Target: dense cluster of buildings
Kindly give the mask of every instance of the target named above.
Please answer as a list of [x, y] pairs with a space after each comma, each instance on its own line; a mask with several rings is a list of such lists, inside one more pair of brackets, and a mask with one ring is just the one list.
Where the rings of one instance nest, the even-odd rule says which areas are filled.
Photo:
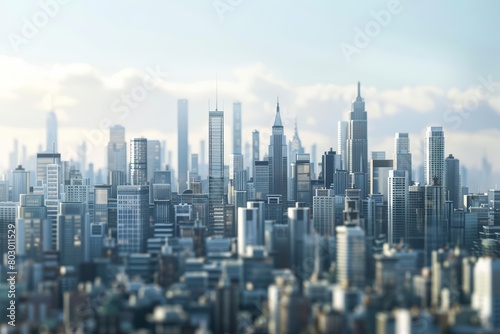
[[[8, 245], [7, 230], [12, 223], [16, 229], [16, 329], [4, 324], [3, 329], [22, 332], [155, 333], [487, 333], [500, 329], [500, 284], [500, 215], [500, 191], [484, 189], [484, 193], [470, 193], [460, 174], [460, 160], [445, 151], [445, 132], [441, 126], [428, 127], [425, 135], [423, 177], [416, 182], [408, 133], [396, 133], [392, 159], [383, 152], [368, 152], [367, 114], [359, 83], [348, 121], [339, 121], [337, 150], [327, 146], [319, 164], [315, 164], [315, 152], [305, 153], [296, 126], [292, 140], [287, 141], [278, 101], [267, 152], [261, 155], [259, 131], [252, 131], [251, 142], [242, 154], [242, 104], [233, 103], [233, 142], [228, 156], [224, 135], [224, 112], [216, 108], [208, 114], [208, 164], [205, 157], [205, 144], [201, 142], [199, 154], [190, 154], [188, 142], [188, 100], [178, 100], [178, 163], [176, 171], [165, 164], [163, 142], [139, 137], [126, 141], [125, 128], [116, 124], [109, 129], [107, 180], [100, 180], [86, 162], [84, 144], [78, 162], [67, 161], [58, 153], [57, 120], [52, 112], [47, 121], [47, 150], [36, 154], [36, 168], [28, 170], [18, 165], [0, 185], [0, 302], [7, 302]], [[6, 324], [8, 311], [2, 307], [0, 317]]]

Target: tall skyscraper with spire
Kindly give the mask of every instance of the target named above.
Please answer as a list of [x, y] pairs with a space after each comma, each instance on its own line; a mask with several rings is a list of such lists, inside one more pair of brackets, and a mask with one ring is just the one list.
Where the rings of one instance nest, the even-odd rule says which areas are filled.
[[242, 128], [242, 107], [241, 102], [234, 102], [233, 105], [233, 149], [232, 153], [237, 154], [241, 154], [242, 152], [242, 132], [241, 134]]
[[272, 133], [270, 140], [268, 159], [270, 172], [270, 179], [269, 194], [278, 194], [282, 195], [282, 200], [287, 202], [288, 196], [287, 182], [288, 170], [288, 163], [287, 150], [286, 137], [284, 134], [284, 128], [281, 119], [279, 101], [277, 103], [275, 119], [272, 129]]
[[219, 111], [216, 106], [215, 111], [209, 111], [209, 173], [208, 177], [209, 181], [209, 216], [208, 235], [224, 235], [225, 231], [224, 220], [224, 209], [225, 205], [224, 198], [224, 111]]
[[355, 173], [359, 172], [364, 173], [368, 173], [368, 150], [367, 127], [367, 113], [365, 109], [365, 102], [360, 93], [360, 82], [358, 82], [358, 87], [357, 96], [353, 101], [350, 114], [350, 118], [348, 126], [347, 141], [348, 169], [350, 173]]
[[295, 185], [295, 180], [296, 176], [294, 172], [296, 169], [297, 157], [298, 154], [304, 154], [304, 152], [298, 132], [297, 119], [295, 119], [294, 135], [292, 139], [289, 143], [288, 152], [288, 160], [289, 158], [288, 164], [289, 168], [288, 169], [288, 177], [289, 175], [288, 184], [288, 196], [289, 196], [288, 200], [297, 200], [295, 196], [296, 192]]
[[46, 151], [48, 152], [57, 153], [58, 151], [58, 132], [57, 119], [56, 115], [54, 111], [52, 111], [48, 113], [46, 124]]
[[301, 141], [299, 137], [297, 124], [297, 120], [295, 120], [294, 134], [292, 139], [289, 143], [289, 155], [290, 163], [294, 163], [296, 160], [296, 155], [299, 154], [304, 154], [304, 150], [302, 146]]
[[178, 125], [177, 129], [178, 135], [178, 171], [177, 169], [178, 177], [178, 193], [180, 194], [187, 189], [188, 159], [189, 150], [188, 149], [188, 100], [184, 99], [178, 99]]

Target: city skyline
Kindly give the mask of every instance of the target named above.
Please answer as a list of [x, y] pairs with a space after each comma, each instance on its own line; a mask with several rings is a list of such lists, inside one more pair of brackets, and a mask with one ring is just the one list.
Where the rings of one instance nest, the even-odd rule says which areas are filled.
[[[206, 113], [215, 105], [215, 77], [218, 76], [219, 104], [228, 110], [235, 100], [243, 104], [242, 145], [251, 141], [251, 131], [258, 128], [268, 132], [276, 95], [281, 97], [286, 135], [292, 139], [294, 122], [297, 117], [303, 146], [309, 149], [313, 143], [326, 145], [319, 151], [335, 147], [333, 123], [346, 119], [356, 81], [363, 81], [363, 95], [367, 100], [369, 151], [385, 150], [391, 155], [391, 138], [395, 132], [409, 133], [414, 151], [419, 147], [427, 126], [443, 126], [447, 134], [449, 152], [460, 158], [463, 166], [480, 170], [483, 157], [487, 156], [495, 173], [500, 173], [500, 157], [494, 154], [500, 132], [493, 124], [500, 124], [500, 74], [494, 65], [496, 58], [486, 51], [493, 47], [486, 37], [500, 28], [482, 24], [500, 6], [494, 1], [457, 5], [448, 1], [435, 5], [430, 13], [424, 4], [400, 1], [398, 9], [370, 40], [349, 62], [343, 54], [342, 45], [353, 45], [358, 31], [364, 31], [390, 3], [378, 0], [363, 8], [347, 3], [290, 4], [279, 1], [272, 4], [250, 4], [244, 1], [237, 2], [221, 15], [211, 2], [171, 2], [167, 4], [142, 4], [142, 9], [159, 25], [139, 24], [130, 42], [121, 44], [126, 53], [102, 47], [108, 37], [98, 35], [94, 29], [86, 36], [76, 28], [86, 15], [99, 19], [96, 27], [121, 29], [124, 37], [131, 33], [125, 21], [116, 15], [104, 16], [119, 3], [110, 0], [97, 13], [95, 5], [72, 2], [59, 5], [52, 19], [16, 49], [11, 41], [15, 34], [23, 38], [23, 19], [32, 22], [33, 16], [44, 9], [38, 5], [28, 6], [13, 2], [1, 16], [0, 27], [5, 33], [5, 44], [0, 45], [0, 81], [3, 91], [0, 95], [0, 106], [10, 115], [0, 127], [0, 139], [8, 144], [0, 148], [0, 157], [8, 157], [14, 137], [27, 147], [28, 154], [37, 153], [38, 145], [45, 146], [44, 125], [47, 113], [54, 109], [58, 120], [60, 150], [75, 156], [75, 147], [85, 140], [96, 168], [105, 168], [107, 126], [119, 124], [127, 128], [127, 139], [141, 136], [166, 141], [169, 148], [174, 151], [172, 165], [177, 166], [175, 122], [169, 122], [169, 116], [175, 116], [176, 100], [186, 98], [190, 103], [189, 125], [190, 135], [189, 142], [194, 152], [201, 139], [208, 140]], [[147, 96], [130, 107], [121, 100], [122, 94], [130, 94], [136, 86], [142, 87], [147, 76]], [[191, 29], [163, 36], [186, 18], [196, 18]], [[76, 40], [61, 32], [60, 25], [68, 25], [67, 29], [78, 36], [79, 47], [71, 49]], [[236, 35], [249, 45], [241, 48], [229, 48]], [[456, 40], [453, 34], [460, 34], [463, 41], [438, 47], [439, 40]], [[441, 28], [439, 19], [444, 16], [457, 31]], [[264, 40], [269, 52], [257, 53], [253, 50]], [[211, 50], [202, 57], [182, 57], [200, 50]], [[206, 41], [192, 36], [201, 29], [208, 34]], [[292, 27], [299, 17], [306, 22], [300, 31]], [[145, 18], [134, 13], [130, 19], [141, 24]], [[264, 19], [259, 26], [250, 19], [257, 14]], [[156, 20], [158, 12], [165, 13], [171, 20]], [[4, 159], [0, 159], [0, 172], [9, 170]], [[132, 4], [126, 1], [118, 4], [125, 12]], [[232, 124], [232, 114], [225, 116], [226, 125]], [[401, 45], [399, 53], [391, 52], [393, 45]], [[419, 24], [424, 17], [428, 23], [424, 30]], [[144, 116], [163, 122], [145, 122]], [[451, 4], [455, 8], [452, 15], [446, 15]], [[474, 147], [468, 139], [472, 133], [475, 137]], [[272, 15], [284, 8], [286, 15]], [[265, 143], [261, 140], [261, 151], [265, 152]], [[231, 138], [228, 125], [225, 138]], [[152, 38], [159, 43], [144, 43]]]
[[273, 2], [232, 0], [145, 2], [110, 0], [102, 3], [61, 0], [11, 1], [0, 15], [0, 113], [0, 292], [0, 331], [86, 333], [310, 333], [315, 334], [474, 333], [500, 330], [500, 238], [500, 74], [495, 36], [500, 32], [496, 19], [500, 3], [488, 0], [475, 4], [446, 0], [433, 4], [408, 0]]

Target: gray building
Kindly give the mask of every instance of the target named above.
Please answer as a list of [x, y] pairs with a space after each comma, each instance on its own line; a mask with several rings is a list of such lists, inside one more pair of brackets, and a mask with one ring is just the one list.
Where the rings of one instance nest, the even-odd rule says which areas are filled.
[[147, 146], [147, 138], [132, 138], [130, 145], [130, 162], [129, 166], [130, 184], [133, 185], [145, 185], [148, 183], [147, 172], [148, 153]]
[[117, 213], [117, 239], [119, 251], [122, 255], [133, 253], [140, 253], [145, 251], [145, 240], [149, 226], [149, 191], [147, 186], [118, 186]]
[[453, 202], [453, 206], [455, 209], [459, 209], [463, 208], [462, 187], [461, 183], [460, 168], [460, 164], [459, 160], [455, 158], [451, 153], [444, 161], [444, 186], [446, 194], [445, 195], [446, 200]]
[[284, 132], [284, 128], [281, 120], [279, 102], [277, 105], [275, 120], [272, 129], [272, 134], [270, 138], [269, 150], [269, 154], [268, 158], [270, 174], [269, 183], [269, 194], [278, 194], [282, 196], [281, 198], [286, 202], [288, 199], [288, 162], [286, 138]]
[[224, 112], [216, 110], [209, 112], [209, 214], [208, 235], [224, 235], [225, 231], [224, 220], [224, 133]]
[[189, 149], [188, 144], [188, 139], [189, 135], [188, 130], [188, 100], [184, 99], [180, 99], [177, 103], [177, 120], [178, 154], [178, 167], [177, 169], [178, 193], [181, 193], [187, 189], [188, 160]]
[[350, 113], [350, 118], [348, 127], [347, 140], [348, 168], [349, 172], [352, 173], [357, 172], [368, 173], [368, 150], [367, 127], [367, 113], [365, 109], [365, 102], [360, 93], [360, 84], [358, 81], [358, 92], [357, 96], [353, 102]]
[[242, 107], [241, 102], [234, 102], [233, 105], [233, 146], [232, 153], [235, 154], [241, 154], [242, 152]]
[[409, 180], [408, 184], [410, 184], [412, 180], [412, 156], [410, 152], [410, 141], [408, 133], [395, 133], [395, 142], [394, 159], [393, 157], [394, 163], [394, 169], [407, 171]]
[[402, 241], [407, 245], [408, 235], [408, 174], [406, 170], [389, 170], [388, 185], [388, 224], [389, 222], [388, 231], [388, 240], [390, 245], [396, 245]]
[[112, 125], [109, 130], [109, 140], [107, 148], [107, 163], [108, 173], [113, 171], [117, 171], [125, 174], [126, 177], [127, 169], [127, 147], [125, 139], [125, 128], [120, 125]]

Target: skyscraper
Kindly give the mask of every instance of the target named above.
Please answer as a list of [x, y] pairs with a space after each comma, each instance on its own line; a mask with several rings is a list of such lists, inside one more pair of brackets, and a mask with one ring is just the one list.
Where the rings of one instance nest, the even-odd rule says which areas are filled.
[[50, 222], [47, 218], [47, 212], [44, 203], [44, 195], [24, 194], [20, 196], [20, 203], [16, 222], [17, 246], [17, 255], [34, 260], [41, 260], [43, 251], [51, 250], [51, 229]]
[[56, 164], [61, 165], [61, 157], [60, 153], [37, 153], [36, 164], [37, 164], [36, 175], [36, 180], [38, 181], [42, 181], [45, 185], [47, 182], [47, 165], [52, 164]]
[[255, 161], [259, 161], [260, 159], [260, 136], [259, 131], [255, 130], [252, 133], [252, 163], [251, 167], [252, 171], [251, 177], [255, 177], [254, 169], [255, 163]]
[[208, 235], [224, 235], [225, 230], [224, 221], [224, 134], [224, 111], [219, 111], [217, 109], [209, 112], [209, 216]]
[[293, 170], [294, 168], [293, 180], [294, 184], [293, 188], [295, 192], [292, 197], [296, 202], [306, 203], [304, 204], [310, 207], [312, 203], [311, 180], [311, 169], [310, 154], [296, 154], [296, 160]]
[[123, 172], [126, 176], [127, 170], [127, 151], [125, 137], [125, 128], [120, 125], [114, 125], [110, 127], [109, 134], [110, 138], [109, 139], [107, 150], [107, 159], [108, 173], [111, 171], [118, 171]]
[[232, 153], [237, 154], [241, 154], [242, 152], [242, 109], [241, 102], [234, 102], [233, 105], [233, 148]]
[[85, 207], [83, 203], [75, 202], [61, 202], [59, 206], [59, 210], [57, 218], [57, 239], [58, 237], [57, 249], [60, 254], [60, 263], [61, 265], [78, 267], [79, 264], [84, 261], [84, 256], [85, 234], [89, 232], [89, 226], [87, 226], [85, 219]]
[[402, 241], [406, 244], [408, 239], [408, 180], [407, 171], [403, 170], [390, 170], [388, 178], [388, 220], [389, 224], [388, 229], [389, 238], [388, 239], [390, 244], [393, 245], [397, 244]]
[[61, 167], [57, 164], [47, 164], [46, 167], [46, 178], [45, 201], [45, 205], [47, 209], [47, 216], [51, 222], [51, 246], [53, 250], [57, 249], [57, 217], [60, 198], [61, 172]]
[[266, 200], [269, 193], [270, 180], [269, 179], [269, 165], [268, 161], [254, 161], [254, 174], [253, 179], [255, 191], [255, 198], [261, 200]]
[[240, 207], [238, 210], [238, 227], [237, 231], [238, 239], [237, 238], [238, 246], [238, 255], [243, 256], [248, 254], [246, 246], [251, 245], [258, 245], [258, 225], [259, 215], [258, 208], [244, 208]]
[[425, 140], [424, 177], [425, 185], [434, 185], [434, 178], [437, 178], [437, 182], [440, 186], [444, 184], [444, 161], [445, 141], [443, 128], [434, 126], [427, 128]]
[[30, 172], [25, 170], [20, 164], [12, 173], [12, 200], [18, 203], [20, 194], [28, 194], [30, 186]]
[[297, 124], [297, 120], [295, 120], [294, 134], [292, 139], [289, 143], [289, 153], [288, 155], [289, 159], [289, 163], [295, 163], [297, 154], [304, 154], [304, 149], [302, 146], [300, 138], [298, 132]]
[[347, 284], [350, 286], [363, 287], [365, 283], [365, 233], [360, 227], [355, 224], [349, 223], [346, 222], [346, 225], [336, 227], [337, 242], [336, 249], [336, 254], [337, 260], [336, 264], [337, 282], [343, 284]]
[[154, 176], [154, 171], [158, 171], [162, 169], [162, 159], [161, 155], [162, 149], [162, 143], [158, 140], [147, 140], [147, 180], [150, 181]]
[[272, 129], [272, 134], [270, 138], [269, 153], [268, 158], [270, 174], [270, 179], [269, 194], [277, 194], [281, 195], [282, 200], [286, 202], [288, 198], [288, 191], [287, 187], [288, 177], [288, 166], [287, 149], [286, 138], [284, 134], [284, 128], [281, 120], [279, 102], [277, 104], [275, 120]]
[[130, 145], [130, 185], [146, 185], [148, 181], [147, 176], [147, 163], [148, 159], [147, 140], [146, 138], [132, 138]]
[[298, 275], [298, 279], [307, 279], [312, 272], [312, 268], [305, 268], [306, 252], [307, 254], [306, 243], [306, 238], [313, 234], [313, 229], [312, 222], [310, 218], [310, 208], [306, 207], [300, 207], [298, 203], [296, 203], [296, 207], [288, 208], [289, 241], [290, 243], [290, 264], [291, 268], [294, 272], [298, 272], [305, 275], [305, 277]]
[[133, 253], [145, 252], [145, 242], [146, 232], [149, 225], [149, 191], [147, 186], [118, 186], [117, 213], [117, 240], [119, 251], [122, 255], [127, 255]]
[[365, 102], [360, 93], [360, 84], [358, 81], [358, 89], [357, 96], [352, 104], [347, 136], [347, 146], [346, 146], [348, 157], [348, 169], [350, 173], [360, 172], [364, 173], [368, 173], [368, 150], [367, 127], [367, 113], [365, 109]]
[[408, 243], [411, 248], [420, 250], [424, 249], [425, 243], [425, 215], [424, 200], [425, 196], [424, 187], [419, 185], [413, 185], [409, 186], [408, 199]]
[[408, 172], [409, 182], [410, 183], [412, 179], [412, 156], [410, 152], [410, 142], [409, 138], [408, 133], [396, 133], [395, 136], [394, 164], [394, 168], [397, 170], [404, 170]]
[[426, 265], [430, 265], [432, 251], [436, 250], [444, 246], [444, 242], [447, 238], [448, 234], [446, 230], [443, 218], [444, 216], [443, 188], [439, 182], [436, 176], [432, 185], [426, 185], [424, 188], [424, 211], [425, 217], [424, 221], [425, 227], [425, 238], [424, 243]]
[[313, 217], [315, 232], [322, 236], [335, 236], [335, 196], [332, 189], [316, 189], [316, 193], [313, 199]]
[[178, 171], [177, 169], [178, 177], [177, 176], [178, 183], [178, 193], [183, 193], [187, 189], [188, 159], [189, 150], [188, 149], [188, 100], [184, 99], [180, 99], [178, 102], [178, 124], [177, 128], [178, 136]]
[[322, 157], [322, 170], [323, 186], [328, 189], [332, 187], [334, 183], [334, 175], [340, 164], [339, 161], [339, 157], [331, 147], [329, 151], [324, 153]]
[[373, 159], [370, 163], [370, 194], [382, 194], [384, 199], [384, 203], [388, 201], [388, 185], [387, 181], [389, 176], [389, 171], [393, 169], [393, 160], [380, 159]]
[[472, 307], [478, 311], [481, 324], [486, 328], [491, 329], [500, 329], [500, 290], [498, 286], [498, 282], [500, 279], [500, 260], [489, 257], [480, 257], [477, 262], [474, 269], [474, 286], [472, 298]]
[[50, 112], [49, 112], [47, 116], [46, 127], [46, 151], [54, 153], [58, 152], [58, 134], [57, 119], [56, 114], [52, 111]]
[[453, 202], [454, 209], [461, 209], [463, 206], [462, 189], [461, 185], [460, 168], [460, 164], [459, 160], [455, 158], [451, 153], [445, 160], [444, 171], [444, 185], [446, 194], [445, 195], [446, 199]]
[[347, 144], [347, 140], [348, 124], [350, 124], [346, 121], [338, 121], [337, 132], [337, 153], [340, 157], [341, 161], [341, 165], [340, 169], [344, 170], [348, 170], [348, 165]]

